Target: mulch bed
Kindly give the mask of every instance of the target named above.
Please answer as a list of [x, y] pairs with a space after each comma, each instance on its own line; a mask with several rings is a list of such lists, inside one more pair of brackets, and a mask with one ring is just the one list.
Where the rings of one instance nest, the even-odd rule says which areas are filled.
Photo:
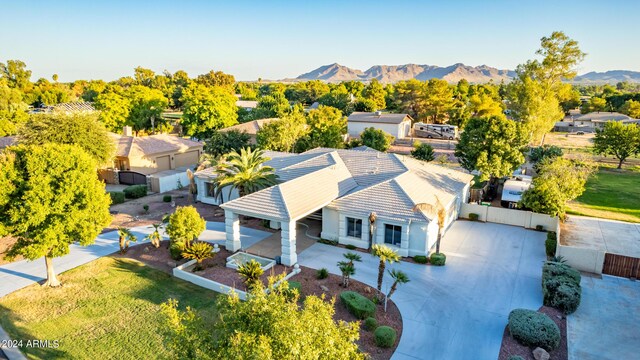
[[148, 242], [145, 242], [141, 244], [133, 244], [124, 255], [117, 252], [111, 255], [113, 258], [128, 258], [140, 261], [153, 268], [172, 274], [173, 268], [188, 261], [189, 260], [183, 259], [177, 261], [171, 258], [168, 248], [169, 241], [165, 240], [160, 242], [160, 247], [156, 248]]
[[[558, 326], [561, 333], [561, 342], [559, 347], [553, 351], [549, 351], [550, 358], [554, 360], [568, 360], [566, 317], [562, 312], [554, 308], [543, 306], [537, 311], [548, 315]], [[518, 355], [527, 360], [535, 360], [532, 352], [536, 348], [522, 345], [512, 338], [510, 334], [507, 326], [504, 331], [503, 338], [498, 360], [508, 360], [509, 357], [513, 355]]]

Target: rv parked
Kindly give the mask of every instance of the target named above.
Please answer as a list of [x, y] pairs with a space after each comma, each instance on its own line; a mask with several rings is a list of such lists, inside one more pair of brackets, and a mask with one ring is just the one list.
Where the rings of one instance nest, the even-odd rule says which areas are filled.
[[419, 123], [414, 124], [413, 128], [414, 132], [414, 136], [418, 137], [438, 139], [445, 139], [452, 140], [458, 138], [458, 128], [457, 126], [442, 124], [427, 124], [419, 122]]
[[518, 204], [522, 197], [522, 194], [531, 187], [532, 176], [524, 175], [517, 175], [510, 179], [505, 181], [503, 185], [502, 195], [501, 200], [501, 206], [508, 208], [517, 208]]

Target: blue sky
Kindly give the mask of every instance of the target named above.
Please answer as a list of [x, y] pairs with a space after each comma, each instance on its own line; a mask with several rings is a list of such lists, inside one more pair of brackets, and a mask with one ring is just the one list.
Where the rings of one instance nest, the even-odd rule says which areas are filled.
[[238, 80], [277, 79], [295, 76], [332, 62], [364, 70], [373, 65], [415, 63], [445, 66], [460, 62], [469, 65], [486, 65], [510, 69], [533, 57], [542, 36], [560, 29], [578, 41], [588, 56], [580, 66], [579, 73], [622, 69], [640, 71], [640, 28], [637, 17], [640, 12], [640, 1], [563, 1], [520, 1], [516, 0], [454, 1], [277, 1], [52, 1], [0, 0], [0, 62], [10, 59], [24, 60], [33, 72], [33, 80], [58, 73], [61, 81], [99, 78], [110, 80], [133, 73], [133, 68], [139, 65], [159, 72], [185, 70], [192, 76], [214, 69], [233, 74]]

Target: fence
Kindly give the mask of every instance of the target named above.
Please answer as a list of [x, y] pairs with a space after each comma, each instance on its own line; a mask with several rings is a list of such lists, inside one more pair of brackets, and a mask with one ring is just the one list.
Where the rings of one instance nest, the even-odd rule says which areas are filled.
[[559, 239], [556, 251], [556, 256], [562, 256], [566, 262], [577, 270], [597, 274], [602, 274], [603, 270], [603, 265], [605, 258], [605, 253], [603, 250], [595, 249], [573, 246], [563, 245], [560, 237], [557, 238]]
[[640, 258], [638, 258], [608, 253], [605, 256], [603, 268], [602, 272], [606, 274], [623, 277], [640, 279]]
[[475, 204], [471, 204], [463, 203], [458, 217], [465, 218], [469, 218], [469, 214], [474, 213], [478, 215], [478, 220], [488, 222], [519, 226], [527, 228], [535, 228], [540, 225], [547, 231], [556, 231], [559, 237], [559, 222], [557, 217], [552, 217], [548, 215], [536, 213], [530, 211], [493, 207]]

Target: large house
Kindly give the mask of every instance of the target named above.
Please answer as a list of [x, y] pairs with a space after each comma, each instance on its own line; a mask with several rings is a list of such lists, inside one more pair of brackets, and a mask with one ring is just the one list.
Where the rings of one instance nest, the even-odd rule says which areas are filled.
[[[264, 152], [271, 159], [264, 164], [274, 168], [279, 180], [278, 185], [241, 197], [234, 191], [222, 190], [223, 200], [212, 197], [212, 182], [216, 175], [212, 168], [195, 173], [198, 190], [197, 200], [208, 204], [219, 204], [225, 211], [227, 250], [236, 251], [241, 248], [239, 229], [239, 215], [248, 216], [268, 220], [273, 228], [281, 228], [282, 264], [291, 265], [297, 263], [296, 244], [296, 222], [310, 216], [322, 221], [321, 237], [362, 248], [369, 248], [372, 243], [384, 243], [395, 249], [403, 256], [427, 255], [437, 239], [438, 226], [433, 214], [414, 209], [415, 205], [422, 203], [434, 204], [437, 197], [447, 210], [445, 229], [456, 219], [461, 205], [468, 197], [472, 175], [400, 155], [383, 153], [367, 148], [349, 150], [319, 148], [299, 154], [272, 152]], [[369, 218], [373, 212], [376, 216], [373, 237], [369, 236]]]
[[410, 136], [412, 122], [412, 118], [407, 114], [382, 113], [378, 111], [376, 112], [354, 112], [347, 118], [348, 132], [349, 136], [354, 137], [359, 137], [362, 132], [367, 128], [371, 127], [382, 130], [389, 134], [393, 135], [397, 139], [403, 139], [406, 137]]
[[620, 113], [614, 112], [592, 112], [574, 118], [573, 122], [573, 126], [577, 128], [589, 128], [589, 130], [602, 129], [604, 128], [604, 124], [611, 121], [615, 121], [620, 122], [626, 124], [639, 124], [640, 120], [632, 118], [626, 115]]

